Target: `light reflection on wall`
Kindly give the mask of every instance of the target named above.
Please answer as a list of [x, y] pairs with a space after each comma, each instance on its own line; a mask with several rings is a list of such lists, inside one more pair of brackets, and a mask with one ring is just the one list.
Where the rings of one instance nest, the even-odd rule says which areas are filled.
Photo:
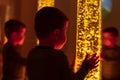
[[[52, 6], [53, 8], [55, 1], [56, 0], [38, 0], [38, 10], [42, 8], [43, 7], [48, 6]], [[37, 40], [37, 44], [39, 44], [40, 43], [38, 39]]]
[[[77, 23], [76, 38], [76, 63], [74, 67], [75, 72], [77, 71], [81, 64], [86, 54], [87, 53], [91, 55], [94, 53], [97, 53], [98, 56], [100, 54], [101, 44], [101, 0], [77, 0]], [[100, 63], [99, 66], [95, 69], [90, 72], [86, 77], [85, 80], [99, 80], [100, 78]]]

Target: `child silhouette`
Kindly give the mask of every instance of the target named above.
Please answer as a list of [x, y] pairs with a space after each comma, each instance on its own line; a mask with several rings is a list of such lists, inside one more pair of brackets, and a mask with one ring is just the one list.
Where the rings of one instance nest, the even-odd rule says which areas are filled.
[[63, 47], [67, 40], [66, 38], [67, 38], [66, 34], [68, 26], [68, 19], [64, 13], [58, 9], [54, 7], [44, 7], [38, 11], [35, 16], [35, 29], [36, 35], [40, 42], [40, 44], [34, 48], [30, 50], [28, 57], [27, 64], [27, 72], [29, 80], [83, 80], [86, 75], [91, 69], [95, 68], [97, 63], [98, 63], [98, 58], [95, 53], [91, 58], [89, 58], [89, 55], [87, 55], [80, 69], [77, 73], [74, 73], [70, 67], [66, 56], [65, 55], [63, 51], [61, 51], [62, 47]]

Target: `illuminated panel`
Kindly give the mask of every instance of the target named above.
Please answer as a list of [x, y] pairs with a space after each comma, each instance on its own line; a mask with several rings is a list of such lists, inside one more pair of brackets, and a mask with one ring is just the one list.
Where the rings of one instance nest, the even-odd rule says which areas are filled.
[[39, 9], [46, 6], [54, 6], [54, 0], [38, 0], [38, 9]]
[[[38, 10], [42, 8], [42, 7], [49, 6], [53, 7], [55, 2], [55, 0], [38, 0]], [[37, 40], [37, 44], [39, 44], [40, 43], [38, 39]]]
[[[103, 0], [77, 0], [77, 23], [76, 38], [76, 62], [74, 68], [75, 72], [77, 71], [81, 64], [86, 54], [87, 53], [91, 55], [94, 53], [97, 53], [98, 56], [100, 54], [101, 44], [101, 1]], [[95, 69], [94, 69], [86, 76], [85, 80], [100, 80], [100, 63], [99, 66]]]

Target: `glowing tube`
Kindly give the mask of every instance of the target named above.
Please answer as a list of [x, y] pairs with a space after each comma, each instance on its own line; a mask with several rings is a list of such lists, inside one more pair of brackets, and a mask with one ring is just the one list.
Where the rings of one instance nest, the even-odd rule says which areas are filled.
[[[98, 56], [100, 54], [101, 44], [101, 1], [103, 0], [77, 0], [77, 22], [76, 37], [76, 62], [74, 67], [75, 73], [80, 66], [86, 54], [87, 53], [91, 54], [90, 55], [94, 53], [97, 53]], [[100, 80], [100, 63], [99, 66], [95, 69], [90, 72], [86, 77], [85, 80]]]

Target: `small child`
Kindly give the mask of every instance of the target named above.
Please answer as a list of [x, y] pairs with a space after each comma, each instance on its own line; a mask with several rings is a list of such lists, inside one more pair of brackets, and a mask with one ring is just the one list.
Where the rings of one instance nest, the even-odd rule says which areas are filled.
[[31, 80], [83, 80], [86, 75], [91, 69], [95, 68], [97, 63], [98, 63], [98, 56], [97, 58], [95, 53], [90, 59], [89, 56], [90, 55], [87, 55], [80, 69], [77, 73], [74, 73], [70, 67], [66, 56], [65, 55], [63, 51], [61, 51], [62, 47], [63, 47], [67, 40], [66, 38], [66, 34], [68, 26], [68, 19], [64, 13], [58, 9], [54, 7], [45, 7], [41, 9], [36, 13], [35, 20], [35, 29], [36, 35], [40, 42], [40, 44], [34, 48], [29, 52], [27, 63], [27, 69], [28, 79]]
[[3, 47], [2, 54], [3, 52], [3, 76], [2, 80], [25, 80], [25, 69], [26, 59], [22, 57], [21, 58], [20, 50], [19, 52], [20, 47], [23, 43], [25, 38], [25, 34], [26, 28], [25, 24], [19, 21], [12, 19], [8, 20], [5, 24], [4, 31], [5, 29], [5, 34], [7, 38], [7, 42]]
[[111, 27], [106, 27], [108, 28], [103, 29], [102, 36], [103, 44], [101, 58], [102, 56], [102, 72], [101, 70], [102, 74], [102, 80], [120, 80], [120, 46], [117, 45], [117, 43], [119, 39], [119, 31], [113, 26], [109, 26]]

